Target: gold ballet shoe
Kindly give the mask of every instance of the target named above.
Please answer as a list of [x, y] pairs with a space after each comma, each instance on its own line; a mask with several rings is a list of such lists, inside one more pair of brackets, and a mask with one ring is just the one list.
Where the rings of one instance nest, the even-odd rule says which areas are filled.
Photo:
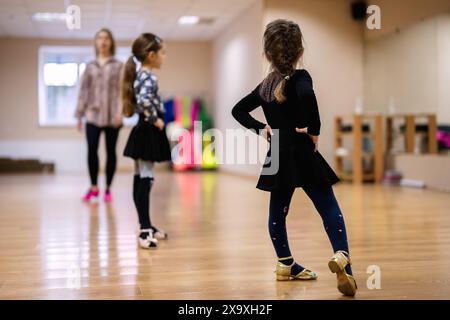
[[291, 275], [291, 270], [295, 263], [295, 261], [290, 265], [286, 265], [279, 261], [289, 260], [287, 259], [292, 259], [292, 255], [290, 257], [282, 258], [278, 260], [276, 267], [276, 280], [278, 281], [299, 280], [313, 280], [317, 279], [318, 275], [314, 272], [306, 268], [305, 268], [300, 272], [296, 275]]
[[347, 264], [351, 265], [351, 261], [346, 252], [339, 249], [333, 256], [329, 262], [328, 265], [331, 272], [336, 273], [337, 277], [337, 287], [339, 291], [343, 294], [347, 296], [353, 296], [356, 294], [357, 286], [356, 282], [353, 276], [346, 273], [345, 268]]

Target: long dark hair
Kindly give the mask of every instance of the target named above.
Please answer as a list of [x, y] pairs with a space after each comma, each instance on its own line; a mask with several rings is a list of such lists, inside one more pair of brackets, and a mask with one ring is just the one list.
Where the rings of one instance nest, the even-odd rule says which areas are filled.
[[[113, 56], [115, 55], [116, 46], [114, 38], [112, 33], [111, 30], [110, 30], [106, 28], [102, 28], [96, 32], [94, 39], [96, 40], [98, 35], [103, 32], [107, 34], [110, 39], [111, 43], [110, 50], [110, 55]], [[95, 53], [97, 57], [99, 53], [98, 50], [96, 43], [94, 41]]]
[[136, 78], [136, 64], [134, 60], [135, 59], [142, 63], [146, 60], [150, 52], [158, 52], [162, 47], [162, 39], [151, 33], [143, 33], [136, 39], [134, 41], [132, 45], [132, 55], [128, 59], [125, 65], [122, 79], [121, 94], [123, 114], [128, 117], [132, 116], [134, 114], [136, 101], [133, 84]]
[[294, 70], [294, 66], [302, 56], [304, 51], [302, 33], [298, 24], [292, 21], [282, 19], [278, 19], [269, 23], [266, 27], [263, 38], [263, 46], [265, 56], [271, 64], [273, 71], [263, 82], [261, 89], [261, 93], [269, 100], [269, 96], [274, 97], [278, 103], [283, 103], [286, 99], [284, 94], [284, 90], [286, 82], [292, 74]]

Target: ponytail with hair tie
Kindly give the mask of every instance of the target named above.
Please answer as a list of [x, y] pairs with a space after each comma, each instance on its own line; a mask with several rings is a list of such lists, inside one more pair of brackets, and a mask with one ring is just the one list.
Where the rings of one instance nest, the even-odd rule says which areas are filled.
[[122, 109], [123, 114], [127, 117], [131, 117], [135, 112], [136, 97], [135, 96], [133, 84], [136, 78], [136, 71], [137, 65], [135, 61], [137, 60], [134, 55], [131, 55], [126, 62], [124, 67], [122, 79], [121, 93]]
[[274, 91], [274, 95], [278, 103], [282, 103], [286, 101], [286, 97], [284, 93], [286, 82], [290, 80], [291, 74], [286, 74], [288, 75], [285, 75], [276, 87]]
[[132, 57], [137, 69], [141, 69], [140, 68], [142, 64], [141, 61], [139, 61], [135, 55], [132, 55]]

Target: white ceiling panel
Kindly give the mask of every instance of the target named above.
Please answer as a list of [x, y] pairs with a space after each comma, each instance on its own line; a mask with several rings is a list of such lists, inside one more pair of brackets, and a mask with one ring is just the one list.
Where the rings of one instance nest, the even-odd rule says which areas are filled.
[[[132, 39], [142, 32], [152, 32], [170, 40], [208, 40], [213, 38], [220, 32], [223, 27], [253, 3], [260, 0], [229, 0], [225, 1], [211, 0], [0, 0], [0, 36], [7, 37], [56, 38], [66, 38], [91, 39], [94, 33], [101, 27], [110, 27], [117, 39]], [[67, 4], [74, 4], [80, 6], [81, 12], [81, 30], [68, 30], [64, 22], [39, 22], [32, 19], [33, 14], [39, 12], [48, 12], [63, 13]], [[183, 15], [197, 15], [203, 18], [214, 19], [213, 24], [188, 26], [180, 26], [177, 19]]]

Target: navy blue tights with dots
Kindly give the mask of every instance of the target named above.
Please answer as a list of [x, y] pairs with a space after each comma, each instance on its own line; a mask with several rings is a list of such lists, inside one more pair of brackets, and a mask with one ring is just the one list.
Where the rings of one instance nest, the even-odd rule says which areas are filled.
[[[334, 251], [342, 250], [349, 253], [345, 224], [343, 216], [336, 199], [331, 185], [327, 184], [304, 187], [302, 188], [311, 200], [322, 219], [325, 230], [328, 236]], [[270, 196], [269, 213], [269, 232], [278, 258], [283, 258], [291, 256], [291, 252], [289, 247], [286, 226], [286, 220], [292, 196], [296, 188], [281, 188], [271, 192]], [[295, 262], [291, 274], [296, 275], [305, 268]], [[347, 265], [346, 270], [348, 274], [352, 275], [351, 265]], [[293, 263], [293, 259], [281, 261], [283, 263], [289, 265]]]

